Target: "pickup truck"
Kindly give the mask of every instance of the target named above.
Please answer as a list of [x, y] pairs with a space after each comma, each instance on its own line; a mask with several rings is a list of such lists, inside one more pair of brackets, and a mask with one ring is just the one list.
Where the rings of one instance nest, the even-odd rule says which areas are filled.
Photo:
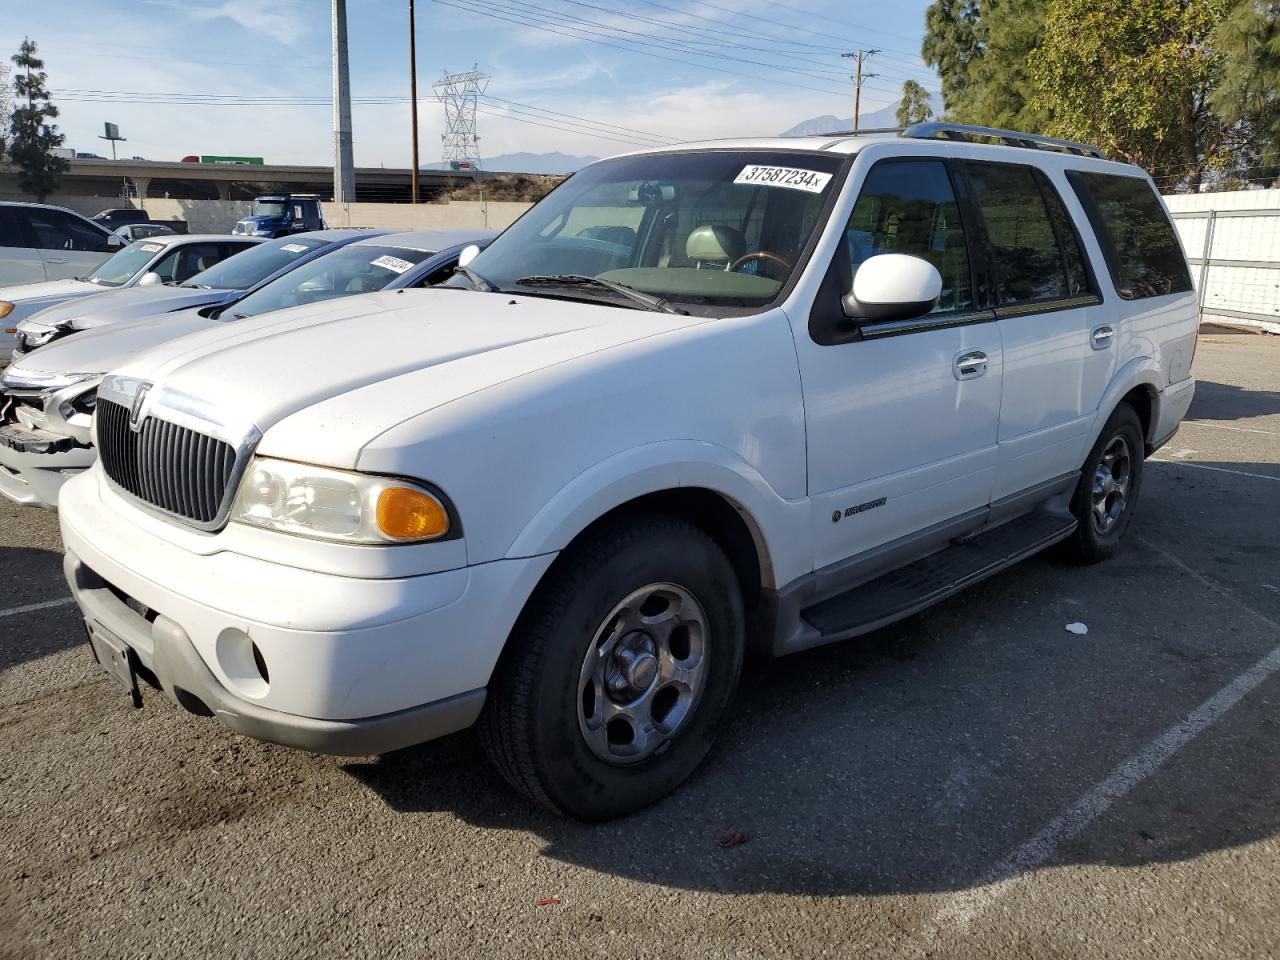
[[576, 173], [437, 288], [389, 292], [251, 318], [141, 353], [102, 380], [93, 424], [99, 463], [65, 484], [58, 500], [67, 575], [103, 670], [139, 705], [146, 687], [244, 734], [309, 750], [366, 756], [478, 725], [482, 745], [509, 782], [529, 798], [584, 821], [618, 816], [660, 799], [699, 767], [725, 721], [747, 650], [776, 656], [865, 635], [1055, 544], [1084, 563], [1104, 560], [1120, 549], [1142, 493], [1144, 459], [1172, 436], [1191, 401], [1198, 314], [1186, 258], [1150, 176], [1089, 146], [1018, 132], [922, 123], [903, 132], [687, 144], [600, 161]]

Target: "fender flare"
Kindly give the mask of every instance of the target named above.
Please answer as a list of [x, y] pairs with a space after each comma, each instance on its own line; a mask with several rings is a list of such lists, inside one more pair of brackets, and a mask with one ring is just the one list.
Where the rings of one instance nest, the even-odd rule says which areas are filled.
[[719, 494], [738, 510], [753, 536], [760, 559], [762, 584], [768, 586], [783, 584], [807, 571], [812, 559], [804, 547], [810, 524], [810, 500], [787, 500], [779, 496], [763, 476], [737, 454], [717, 444], [692, 440], [670, 440], [651, 443], [623, 451], [593, 465], [558, 490], [527, 523], [506, 551], [507, 558], [528, 557], [560, 551], [593, 522], [619, 506], [643, 496], [681, 488], [703, 488]]
[[[1131, 358], [1114, 373], [1098, 405], [1090, 431], [1087, 449], [1091, 449], [1107, 420], [1123, 398], [1135, 388], [1145, 387], [1150, 396], [1151, 409], [1147, 433], [1154, 431], [1159, 420], [1159, 408], [1161, 388], [1159, 366], [1150, 355]], [[1154, 438], [1149, 435], [1144, 438], [1149, 444]]]

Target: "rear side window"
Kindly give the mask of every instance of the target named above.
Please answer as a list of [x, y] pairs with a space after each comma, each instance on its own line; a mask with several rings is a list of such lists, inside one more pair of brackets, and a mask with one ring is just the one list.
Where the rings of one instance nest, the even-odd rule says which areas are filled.
[[0, 206], [0, 247], [25, 247], [29, 245], [26, 239], [17, 213], [13, 208]]
[[925, 259], [937, 268], [942, 279], [942, 293], [935, 312], [970, 310], [974, 305], [968, 249], [957, 200], [945, 165], [940, 161], [887, 161], [876, 164], [866, 177], [846, 230], [846, 243], [854, 273], [868, 258], [885, 253], [909, 254]]
[[1089, 293], [1083, 258], [1066, 212], [1051, 185], [1032, 167], [1026, 165], [966, 162], [974, 200], [983, 217], [999, 280], [997, 302], [998, 306], [1012, 306], [1073, 298]]
[[1087, 213], [1104, 252], [1110, 273], [1118, 293], [1123, 299], [1138, 299], [1190, 291], [1192, 286], [1189, 270], [1172, 225], [1152, 187], [1144, 178], [1072, 171], [1068, 178]]
[[49, 250], [71, 250], [85, 252], [104, 252], [110, 249], [107, 243], [108, 233], [93, 226], [89, 222], [59, 210], [36, 208], [29, 211], [30, 222], [36, 234], [38, 247]]

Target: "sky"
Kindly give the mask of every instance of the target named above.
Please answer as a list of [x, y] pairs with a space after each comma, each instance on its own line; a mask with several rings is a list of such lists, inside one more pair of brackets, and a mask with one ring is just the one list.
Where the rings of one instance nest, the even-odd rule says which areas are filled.
[[[936, 91], [938, 82], [918, 57], [926, 0], [790, 0], [487, 0], [416, 0], [420, 159], [424, 163], [440, 160], [444, 113], [431, 88], [443, 73], [477, 69], [490, 76], [477, 118], [481, 155], [554, 152], [602, 156], [678, 140], [776, 134], [814, 115], [852, 116], [851, 63], [840, 52], [860, 48], [883, 51], [867, 61], [863, 113], [897, 102], [908, 77]], [[60, 0], [56, 3], [0, 5], [0, 47], [6, 59], [26, 35], [37, 41], [68, 147], [110, 157], [110, 144], [98, 139], [104, 121], [115, 122], [128, 142], [118, 144], [119, 155], [171, 161], [190, 154], [263, 156], [270, 163], [328, 164], [333, 161], [330, 0]], [[407, 167], [409, 157], [408, 0], [347, 0], [355, 159], [358, 166]]]

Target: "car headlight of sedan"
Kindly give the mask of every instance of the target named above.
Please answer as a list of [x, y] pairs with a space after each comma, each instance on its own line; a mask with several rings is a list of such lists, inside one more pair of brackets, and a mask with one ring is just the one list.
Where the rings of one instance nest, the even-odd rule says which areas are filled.
[[456, 532], [452, 514], [442, 495], [410, 481], [257, 456], [250, 464], [242, 479], [231, 514], [232, 520], [296, 535], [357, 544], [409, 543], [443, 539]]

